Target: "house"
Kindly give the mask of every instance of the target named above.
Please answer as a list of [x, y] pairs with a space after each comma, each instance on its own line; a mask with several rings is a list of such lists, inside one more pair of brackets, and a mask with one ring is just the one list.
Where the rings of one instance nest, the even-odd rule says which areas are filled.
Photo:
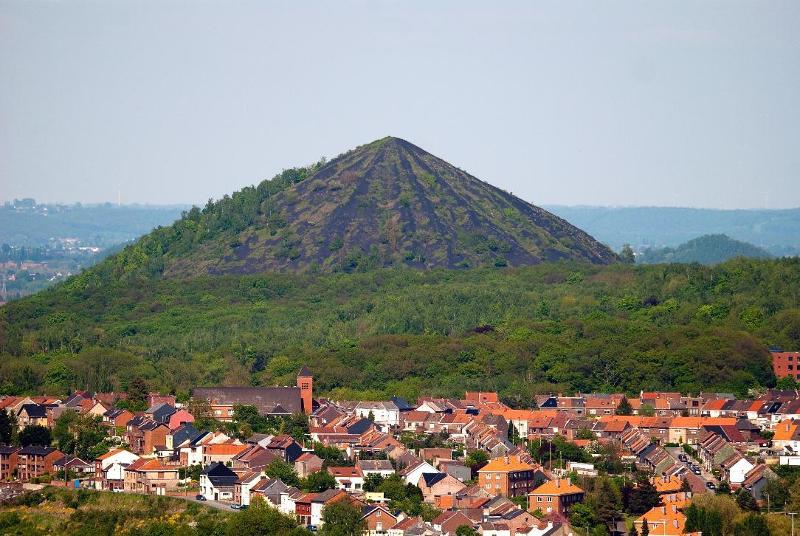
[[179, 479], [179, 467], [174, 465], [167, 466], [157, 459], [140, 458], [125, 468], [124, 483], [124, 490], [130, 492], [161, 495], [165, 495], [177, 487]]
[[153, 454], [154, 450], [157, 445], [165, 445], [167, 436], [171, 430], [164, 424], [156, 421], [150, 420], [143, 416], [138, 416], [128, 422], [125, 438], [132, 452], [142, 455], [148, 455]]
[[525, 496], [536, 487], [537, 483], [536, 467], [525, 461], [518, 455], [512, 455], [495, 458], [478, 470], [478, 483], [480, 487], [490, 494], [506, 497]]
[[778, 477], [766, 464], [758, 464], [747, 473], [744, 480], [741, 484], [741, 487], [749, 491], [756, 500], [763, 500], [765, 497], [763, 491], [764, 486], [771, 480], [777, 479]]
[[295, 470], [300, 478], [305, 478], [310, 474], [322, 470], [323, 464], [323, 460], [314, 454], [309, 452], [305, 452], [296, 459], [294, 463]]
[[120, 436], [124, 434], [124, 429], [127, 425], [135, 416], [133, 413], [126, 409], [112, 408], [107, 411], [103, 416], [103, 422], [113, 429], [113, 435]]
[[568, 480], [557, 479], [547, 482], [539, 486], [529, 494], [528, 507], [529, 511], [541, 510], [544, 514], [557, 514], [562, 517], [566, 517], [572, 505], [583, 501], [585, 494], [584, 490], [572, 484]]
[[392, 429], [399, 427], [400, 423], [400, 410], [394, 402], [390, 401], [362, 401], [355, 405], [354, 412], [357, 416], [370, 419], [381, 432], [388, 432]]
[[684, 529], [686, 521], [686, 517], [682, 512], [683, 508], [687, 507], [690, 503], [691, 493], [687, 492], [682, 492], [675, 494], [662, 496], [662, 504], [653, 508], [633, 522], [637, 530], [641, 535], [642, 528], [645, 522], [647, 522], [649, 533], [654, 535], [665, 536], [684, 536]]
[[439, 470], [452, 476], [461, 482], [465, 482], [471, 480], [472, 476], [471, 468], [460, 462], [449, 460], [441, 460], [438, 466]]
[[275, 459], [281, 459], [280, 455], [276, 452], [267, 449], [258, 445], [245, 445], [243, 450], [234, 456], [231, 461], [231, 467], [235, 470], [262, 471]]
[[64, 457], [64, 453], [55, 448], [38, 446], [27, 446], [18, 450], [17, 455], [17, 476], [19, 480], [24, 482], [46, 474], [51, 474], [54, 470], [53, 466], [55, 462]]
[[780, 351], [771, 351], [772, 363], [774, 373], [777, 378], [789, 377], [796, 380], [800, 378], [800, 369], [797, 368], [800, 364], [800, 352], [796, 351], [790, 351], [786, 352]]
[[720, 464], [720, 468], [723, 479], [728, 481], [733, 486], [740, 486], [744, 481], [746, 476], [754, 466], [753, 464], [737, 452]]
[[176, 396], [168, 394], [166, 395], [152, 392], [148, 394], [147, 403], [148, 407], [152, 407], [156, 406], [160, 404], [164, 404], [175, 407], [176, 403]]
[[66, 470], [68, 475], [71, 472], [75, 473], [79, 476], [85, 476], [94, 473], [95, 469], [94, 463], [88, 462], [72, 455], [66, 455], [54, 462], [53, 467], [54, 471], [58, 472]]
[[266, 444], [266, 449], [279, 454], [283, 460], [289, 463], [293, 463], [303, 452], [301, 445], [290, 436], [285, 434], [275, 436]]
[[188, 424], [193, 423], [195, 419], [193, 415], [184, 409], [178, 409], [171, 414], [170, 414], [168, 418], [165, 423], [169, 428], [172, 431], [176, 430], [182, 426]]
[[249, 446], [233, 443], [211, 443], [202, 446], [202, 465], [206, 466], [216, 462], [228, 463], [232, 461], [234, 457], [246, 450]]
[[229, 468], [224, 463], [218, 462], [213, 462], [204, 468], [200, 476], [200, 493], [208, 500], [232, 500], [234, 496], [235, 486], [238, 480], [238, 476]]
[[467, 526], [473, 528], [478, 524], [469, 518], [461, 511], [453, 511], [449, 510], [443, 512], [432, 521], [433, 528], [439, 531], [444, 535], [454, 536], [458, 528], [462, 526]]
[[19, 447], [0, 445], [0, 481], [4, 481], [11, 480], [16, 475], [18, 463], [18, 453], [20, 449]]
[[282, 501], [282, 495], [290, 495], [295, 489], [288, 486], [279, 479], [272, 479], [264, 477], [250, 488], [250, 497], [251, 503], [253, 497], [259, 496], [275, 507], [279, 509], [284, 513], [294, 513], [295, 509], [293, 504], [288, 509]]
[[264, 473], [260, 471], [250, 471], [238, 477], [238, 478], [234, 485], [234, 490], [233, 503], [241, 505], [249, 505], [251, 498], [251, 491], [261, 480], [265, 478]]
[[129, 451], [122, 449], [113, 449], [108, 452], [98, 457], [95, 461], [95, 473], [96, 481], [101, 489], [106, 490], [111, 490], [124, 489], [124, 485], [125, 469], [134, 462], [139, 459], [139, 456]]
[[378, 474], [383, 477], [387, 477], [395, 473], [394, 468], [389, 460], [357, 460], [356, 465], [362, 472], [365, 477], [371, 474]]
[[35, 425], [47, 427], [48, 426], [47, 413], [47, 407], [39, 404], [23, 404], [17, 412], [17, 421], [19, 429], [21, 430], [28, 426]]
[[167, 424], [171, 416], [177, 411], [174, 406], [166, 403], [158, 403], [146, 409], [145, 414], [149, 419], [157, 422]]
[[399, 474], [407, 484], [417, 485], [419, 479], [423, 473], [434, 473], [439, 472], [430, 463], [418, 460], [400, 471]]
[[404, 536], [413, 534], [416, 535], [420, 535], [424, 534], [424, 528], [426, 524], [421, 517], [414, 517], [410, 516], [400, 520], [393, 526], [388, 529], [387, 534], [389, 536]]
[[445, 473], [437, 472], [435, 473], [423, 473], [420, 478], [417, 485], [422, 492], [425, 502], [433, 504], [438, 504], [440, 497], [456, 495], [467, 487], [462, 482], [451, 476]]
[[330, 466], [326, 469], [335, 479], [339, 488], [349, 492], [353, 492], [358, 493], [362, 491], [364, 482], [364, 475], [359, 467], [355, 466]]
[[366, 536], [379, 536], [387, 534], [389, 528], [397, 525], [398, 517], [390, 512], [384, 505], [365, 505], [362, 509], [362, 519], [365, 525], [364, 532]]
[[347, 500], [348, 496], [346, 492], [340, 489], [332, 489], [317, 493], [310, 493], [304, 494], [294, 499], [295, 507], [295, 515], [300, 525], [307, 527], [319, 527], [322, 523], [322, 512], [325, 506], [341, 500]]

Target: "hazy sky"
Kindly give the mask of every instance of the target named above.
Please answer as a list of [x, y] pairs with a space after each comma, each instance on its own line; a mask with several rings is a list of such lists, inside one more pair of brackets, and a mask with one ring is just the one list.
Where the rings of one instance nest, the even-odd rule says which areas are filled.
[[283, 168], [308, 163], [387, 135], [400, 136], [489, 182], [536, 204], [668, 205], [731, 208], [800, 206], [800, 1], [642, 1], [568, 2], [362, 1], [312, 2], [0, 0], [0, 200], [29, 196], [45, 201], [115, 201], [120, 190], [123, 202], [199, 203], [270, 177]]

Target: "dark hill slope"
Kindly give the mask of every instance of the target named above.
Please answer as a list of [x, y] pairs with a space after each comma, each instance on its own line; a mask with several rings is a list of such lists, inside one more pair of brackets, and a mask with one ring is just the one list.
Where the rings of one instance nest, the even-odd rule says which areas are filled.
[[166, 276], [231, 273], [236, 274], [317, 269], [328, 271], [350, 270], [393, 265], [406, 265], [419, 268], [529, 265], [564, 259], [606, 264], [617, 259], [613, 252], [582, 231], [550, 213], [479, 180], [406, 141], [389, 136], [349, 152], [317, 168], [259, 204], [255, 218], [234, 233], [206, 236], [201, 242], [183, 251], [166, 250], [163, 269]]

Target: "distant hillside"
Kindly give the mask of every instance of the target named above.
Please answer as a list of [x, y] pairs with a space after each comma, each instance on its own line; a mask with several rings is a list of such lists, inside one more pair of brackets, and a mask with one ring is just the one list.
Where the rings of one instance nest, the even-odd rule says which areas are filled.
[[60, 239], [75, 239], [82, 245], [105, 247], [133, 240], [149, 232], [157, 226], [169, 224], [181, 217], [181, 211], [189, 207], [173, 206], [150, 206], [128, 205], [118, 206], [110, 204], [94, 205], [71, 205], [37, 204], [31, 199], [16, 206], [10, 203], [0, 206], [0, 243], [12, 246], [37, 247], [47, 246]]
[[354, 149], [329, 162], [286, 171], [274, 179], [239, 191], [201, 209], [193, 209], [175, 225], [157, 230], [109, 261], [116, 274], [143, 271], [170, 277], [186, 277], [206, 274], [248, 274], [269, 271], [360, 271], [377, 267], [398, 266], [426, 269], [534, 265], [545, 261], [572, 260], [603, 264], [618, 260], [612, 251], [566, 221], [474, 177], [406, 141], [388, 137]]
[[647, 264], [662, 263], [690, 263], [695, 262], [708, 265], [715, 264], [737, 257], [758, 258], [770, 258], [771, 256], [767, 251], [747, 243], [735, 240], [723, 234], [717, 235], [706, 235], [689, 241], [675, 248], [657, 248], [645, 249], [637, 258], [637, 263]]
[[643, 246], [658, 247], [675, 247], [699, 236], [711, 234], [724, 234], [734, 239], [756, 245], [776, 256], [800, 254], [800, 208], [783, 210], [726, 210], [662, 207], [632, 207], [544, 206], [550, 211], [584, 230], [602, 242], [617, 250], [627, 243], [639, 249]]

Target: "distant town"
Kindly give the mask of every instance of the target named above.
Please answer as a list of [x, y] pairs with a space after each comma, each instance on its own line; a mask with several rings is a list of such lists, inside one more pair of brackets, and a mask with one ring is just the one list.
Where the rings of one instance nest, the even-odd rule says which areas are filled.
[[[177, 496], [227, 510], [242, 510], [261, 500], [313, 531], [321, 528], [326, 507], [344, 501], [359, 508], [367, 535], [462, 535], [468, 530], [487, 536], [582, 534], [579, 521], [588, 515], [605, 524], [610, 534], [695, 534], [686, 527], [693, 502], [703, 495], [733, 494], [738, 504], [765, 511], [782, 511], [778, 490], [784, 472], [800, 465], [800, 394], [795, 390], [770, 389], [749, 400], [722, 393], [641, 392], [635, 398], [616, 393], [549, 394], [538, 396], [533, 409], [511, 409], [493, 392], [466, 392], [461, 400], [436, 398], [340, 401], [314, 397], [313, 372], [303, 366], [293, 387], [197, 387], [189, 400], [178, 401], [174, 395], [149, 392], [137, 381], [126, 392], [90, 393], [79, 391], [67, 396], [3, 396], [0, 400], [0, 430], [7, 444], [0, 446], [0, 496], [4, 501], [46, 485], [137, 494]], [[773, 352], [773, 367], [778, 377], [800, 379], [800, 352]], [[611, 508], [613, 519], [598, 501], [598, 488], [610, 483], [622, 483], [626, 503]]]

